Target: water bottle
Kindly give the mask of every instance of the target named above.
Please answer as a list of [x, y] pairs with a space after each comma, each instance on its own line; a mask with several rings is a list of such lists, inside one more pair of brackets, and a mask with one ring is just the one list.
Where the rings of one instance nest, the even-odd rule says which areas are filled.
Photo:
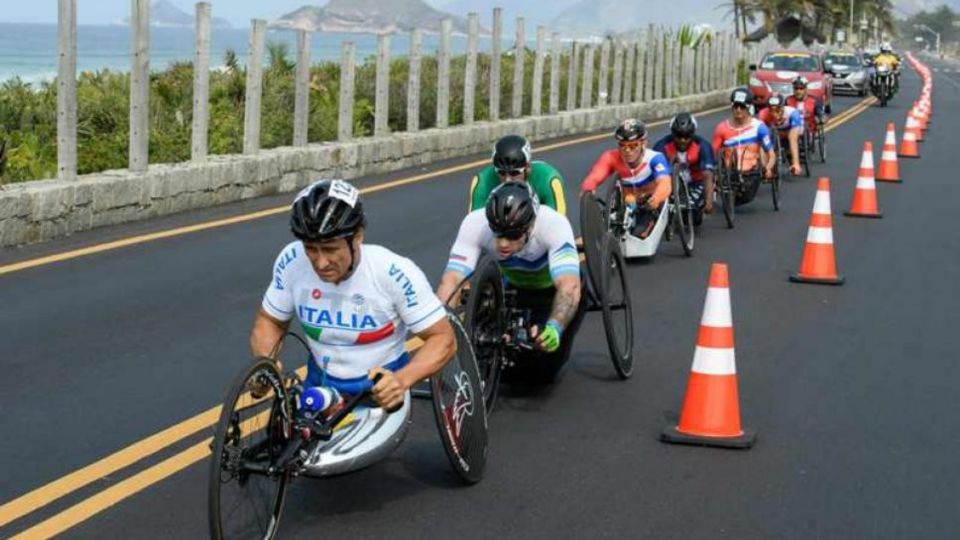
[[625, 207], [624, 223], [623, 225], [625, 229], [629, 230], [634, 222], [637, 208], [637, 201], [635, 196], [631, 194], [625, 196]]
[[323, 412], [341, 404], [344, 401], [340, 393], [333, 387], [312, 387], [306, 388], [300, 397], [300, 411], [307, 416], [312, 418]]

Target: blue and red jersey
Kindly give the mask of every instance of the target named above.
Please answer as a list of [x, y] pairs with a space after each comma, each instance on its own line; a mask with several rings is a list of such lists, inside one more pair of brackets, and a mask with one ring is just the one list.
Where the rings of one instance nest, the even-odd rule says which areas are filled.
[[671, 135], [667, 135], [655, 143], [654, 150], [662, 153], [671, 163], [675, 160], [688, 166], [691, 173], [692, 182], [702, 182], [706, 171], [714, 170], [716, 163], [713, 150], [709, 142], [696, 134], [685, 152], [679, 152]]

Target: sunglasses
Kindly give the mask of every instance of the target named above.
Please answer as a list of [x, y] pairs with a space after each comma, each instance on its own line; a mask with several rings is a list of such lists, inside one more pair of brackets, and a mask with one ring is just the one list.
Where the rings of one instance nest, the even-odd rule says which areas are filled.
[[627, 141], [625, 142], [619, 142], [618, 144], [620, 149], [628, 151], [638, 150], [644, 143], [641, 141]]
[[510, 170], [504, 169], [496, 169], [497, 175], [503, 177], [518, 177], [524, 175], [526, 169], [511, 169]]
[[748, 105], [741, 103], [734, 103], [732, 106], [733, 109], [737, 109], [748, 110]]
[[495, 237], [513, 241], [521, 239], [526, 233], [526, 231], [506, 231], [504, 232], [495, 232]]

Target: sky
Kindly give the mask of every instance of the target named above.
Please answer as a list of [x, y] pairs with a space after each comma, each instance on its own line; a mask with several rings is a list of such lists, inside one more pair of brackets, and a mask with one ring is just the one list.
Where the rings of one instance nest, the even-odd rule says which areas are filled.
[[[326, 3], [324, 1], [296, 0], [271, 0], [267, 2], [260, 0], [208, 0], [213, 6], [213, 15], [225, 18], [237, 27], [246, 27], [253, 18], [275, 19], [304, 5], [313, 5]], [[26, 2], [14, 0], [0, 0], [0, 22], [17, 23], [57, 23], [57, 0], [43, 0], [35, 2]], [[128, 16], [130, 8], [130, 0], [77, 0], [77, 24], [109, 24], [121, 21]], [[195, 0], [168, 0], [175, 6], [188, 13], [194, 13]], [[428, 4], [439, 6], [450, 3], [454, 0], [426, 0]], [[505, 0], [519, 3], [515, 0]]]

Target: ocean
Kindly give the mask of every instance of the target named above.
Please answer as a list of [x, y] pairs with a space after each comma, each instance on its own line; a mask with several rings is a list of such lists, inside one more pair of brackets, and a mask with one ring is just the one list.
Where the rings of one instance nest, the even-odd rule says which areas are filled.
[[[55, 79], [58, 68], [57, 26], [53, 24], [22, 24], [0, 23], [0, 83], [16, 76], [29, 83]], [[89, 26], [79, 25], [77, 31], [77, 72], [107, 69], [129, 72], [130, 29], [126, 26]], [[194, 56], [194, 29], [152, 27], [150, 31], [150, 66], [152, 70], [161, 70], [175, 61], [192, 61]], [[348, 34], [312, 33], [311, 61], [339, 60], [342, 41], [354, 41], [358, 60], [377, 53], [377, 37], [372, 34]], [[211, 30], [211, 68], [222, 67], [225, 53], [228, 49], [234, 49], [242, 63], [246, 61], [249, 37], [249, 29], [216, 29]], [[296, 58], [296, 32], [283, 29], [268, 29], [266, 41], [287, 42], [291, 60]], [[397, 33], [391, 40], [392, 55], [406, 55], [409, 50], [409, 33]], [[423, 34], [422, 53], [429, 54], [438, 49], [439, 35]], [[455, 54], [466, 51], [466, 37], [454, 35], [451, 40], [451, 49]], [[480, 51], [489, 50], [490, 38], [480, 38]], [[504, 47], [512, 46], [504, 39]]]

